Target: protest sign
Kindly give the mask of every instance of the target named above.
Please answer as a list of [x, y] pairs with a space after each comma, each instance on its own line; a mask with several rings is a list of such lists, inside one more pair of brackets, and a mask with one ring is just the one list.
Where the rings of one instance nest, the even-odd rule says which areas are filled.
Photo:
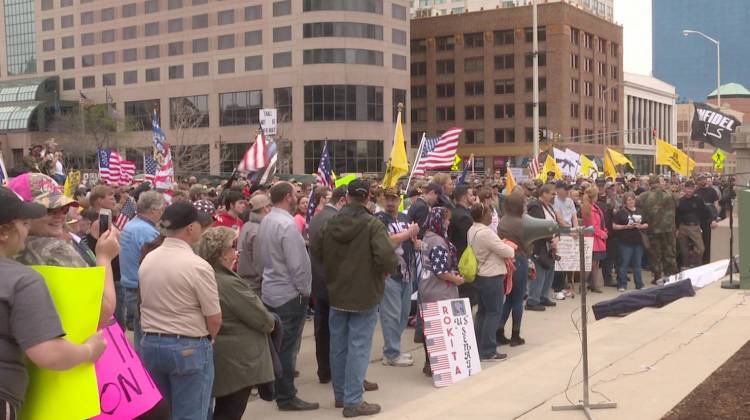
[[162, 397], [147, 371], [133, 348], [128, 341], [122, 329], [114, 319], [109, 326], [102, 331], [108, 344], [106, 350], [95, 364], [101, 405], [101, 414], [94, 418], [98, 420], [111, 419], [134, 419], [151, 409]]
[[[555, 271], [563, 271], [580, 272], [580, 261], [579, 244], [578, 239], [570, 235], [561, 235], [557, 249], [557, 254], [559, 257], [555, 264]], [[593, 244], [594, 238], [590, 236], [584, 236], [585, 263], [585, 271], [591, 271]]]
[[436, 387], [445, 387], [479, 373], [481, 369], [472, 316], [471, 308], [468, 298], [444, 300], [433, 303], [426, 303], [421, 305], [421, 311], [424, 322], [424, 333], [431, 366], [433, 382]]
[[259, 117], [260, 125], [262, 129], [265, 136], [275, 136], [277, 133], [277, 109], [273, 108], [269, 109], [259, 109]]
[[[19, 417], [23, 420], [77, 420], [90, 418], [100, 413], [96, 374], [92, 363], [83, 364], [66, 371], [54, 371], [42, 369], [29, 362], [29, 384], [25, 403]], [[72, 268], [41, 266], [31, 267], [41, 274], [44, 279], [61, 320], [68, 341], [79, 344], [95, 333], [99, 319], [104, 283], [104, 267]]]

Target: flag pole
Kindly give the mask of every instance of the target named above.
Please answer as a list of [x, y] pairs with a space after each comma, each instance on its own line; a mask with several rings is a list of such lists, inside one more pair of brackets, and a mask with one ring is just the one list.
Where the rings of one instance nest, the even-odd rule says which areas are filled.
[[421, 140], [420, 143], [414, 163], [412, 166], [407, 183], [406, 190], [407, 193], [412, 180], [414, 168], [415, 169], [419, 163], [421, 156], [421, 154], [426, 136], [426, 132], [423, 132], [423, 135]]

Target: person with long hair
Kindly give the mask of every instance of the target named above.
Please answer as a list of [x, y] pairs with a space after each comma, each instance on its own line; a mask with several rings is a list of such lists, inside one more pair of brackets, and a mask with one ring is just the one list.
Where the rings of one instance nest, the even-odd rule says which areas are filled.
[[594, 241], [593, 245], [592, 270], [588, 275], [590, 282], [588, 287], [593, 292], [598, 293], [602, 293], [602, 288], [604, 284], [600, 264], [606, 257], [606, 242], [608, 235], [604, 219], [604, 212], [597, 203], [597, 198], [599, 194], [599, 190], [596, 186], [592, 186], [585, 190], [582, 198], [581, 209], [583, 224], [585, 226], [594, 228]]
[[[524, 246], [522, 230], [522, 217], [527, 207], [525, 191], [518, 189], [507, 196], [504, 202], [504, 214], [499, 222], [498, 231], [500, 238], [510, 241], [517, 246], [514, 259], [515, 269], [512, 278], [512, 287], [503, 306], [497, 336], [497, 342], [502, 345], [509, 345], [513, 347], [525, 344], [525, 340], [520, 335], [520, 331], [524, 308], [524, 300], [527, 290], [530, 250]], [[510, 340], [504, 334], [504, 326], [512, 313], [512, 331]]]
[[627, 274], [628, 268], [632, 270], [636, 289], [640, 289], [644, 287], [641, 269], [644, 247], [641, 231], [647, 229], [648, 225], [643, 218], [643, 214], [636, 206], [636, 195], [632, 192], [626, 192], [623, 197], [623, 207], [614, 215], [613, 222], [613, 228], [615, 236], [619, 242], [620, 260], [620, 268], [618, 274], [618, 291], [623, 292], [627, 289]]

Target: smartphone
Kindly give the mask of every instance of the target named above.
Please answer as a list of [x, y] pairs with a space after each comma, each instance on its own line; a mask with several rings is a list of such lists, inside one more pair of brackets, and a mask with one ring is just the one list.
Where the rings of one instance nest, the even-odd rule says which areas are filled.
[[99, 235], [101, 235], [110, 228], [112, 219], [112, 211], [108, 209], [100, 209], [99, 214]]

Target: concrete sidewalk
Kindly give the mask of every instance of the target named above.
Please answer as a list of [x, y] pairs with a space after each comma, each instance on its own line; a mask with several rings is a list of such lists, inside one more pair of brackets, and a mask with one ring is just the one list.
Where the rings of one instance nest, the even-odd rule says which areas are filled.
[[[618, 408], [593, 412], [596, 419], [658, 419], [676, 404], [750, 339], [750, 297], [743, 292], [720, 289], [719, 282], [699, 291], [695, 297], [682, 299], [661, 309], [644, 309], [623, 318], [612, 318], [596, 321], [590, 316], [589, 343], [592, 402], [612, 400], [618, 402]], [[544, 312], [525, 312], [522, 335], [527, 339], [527, 344], [516, 348], [501, 347], [501, 351], [509, 353], [508, 361], [484, 364], [481, 374], [447, 388], [436, 389], [420, 371], [424, 360], [421, 344], [412, 343], [413, 329], [408, 329], [404, 334], [402, 351], [410, 350], [416, 361], [415, 366], [408, 368], [383, 367], [380, 363], [382, 340], [378, 326], [373, 346], [372, 361], [367, 378], [380, 384], [381, 390], [364, 395], [367, 401], [382, 404], [383, 410], [377, 419], [464, 419], [584, 419], [583, 412], [551, 412], [551, 404], [567, 404], [565, 392], [570, 376], [580, 357], [580, 342], [571, 318], [578, 320], [580, 299], [561, 301], [557, 307]], [[308, 321], [298, 362], [301, 377], [296, 381], [300, 398], [321, 403], [321, 410], [304, 413], [280, 413], [273, 404], [260, 401], [250, 401], [244, 419], [301, 418], [306, 420], [341, 418], [341, 411], [333, 409], [333, 397], [330, 385], [320, 385], [315, 376], [314, 340], [312, 336], [312, 325]], [[567, 396], [573, 403], [581, 399], [581, 372], [579, 367], [574, 370]], [[589, 304], [617, 295], [613, 288], [607, 288], [604, 295], [590, 295]]]

